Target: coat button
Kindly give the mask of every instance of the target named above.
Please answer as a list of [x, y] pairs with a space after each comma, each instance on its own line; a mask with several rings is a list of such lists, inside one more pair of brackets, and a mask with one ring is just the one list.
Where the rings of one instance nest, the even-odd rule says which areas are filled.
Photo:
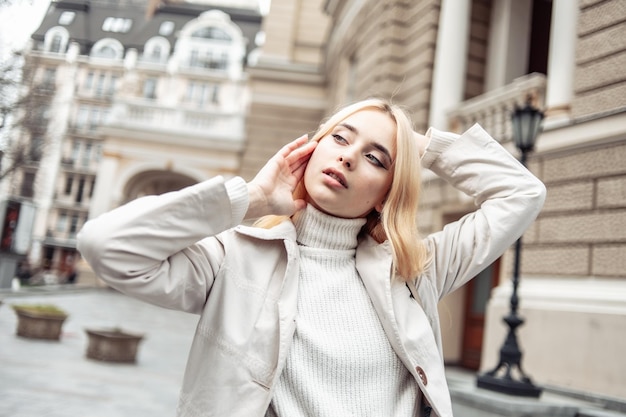
[[418, 366], [416, 367], [416, 371], [418, 375], [424, 386], [426, 386], [428, 382], [428, 380], [425, 372], [422, 367]]

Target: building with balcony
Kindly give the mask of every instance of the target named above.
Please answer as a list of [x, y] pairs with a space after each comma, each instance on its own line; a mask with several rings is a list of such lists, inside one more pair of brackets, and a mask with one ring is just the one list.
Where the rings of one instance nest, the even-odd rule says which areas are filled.
[[[249, 179], [279, 146], [303, 133], [314, 131], [320, 120], [341, 104], [370, 96], [388, 97], [411, 110], [416, 130], [424, 132], [429, 126], [461, 132], [478, 122], [515, 155], [509, 114], [528, 99], [545, 113], [543, 128], [528, 166], [547, 185], [548, 195], [543, 212], [524, 236], [521, 261], [520, 312], [526, 322], [518, 331], [524, 369], [538, 385], [579, 395], [624, 401], [626, 394], [626, 361], [624, 357], [626, 325], [626, 130], [626, 73], [622, 70], [626, 52], [626, 10], [621, 0], [381, 0], [322, 0], [308, 1], [274, 0], [263, 24], [266, 40], [255, 66], [250, 69], [251, 102], [242, 175]], [[494, 368], [507, 331], [501, 317], [508, 313], [513, 259], [512, 249], [465, 287], [442, 301], [440, 310], [446, 363], [483, 371]], [[425, 172], [419, 225], [424, 233], [433, 232], [475, 208], [472, 201], [429, 172]]]
[[50, 107], [50, 120], [41, 157], [36, 167], [24, 166], [6, 180], [10, 196], [31, 200], [37, 208], [28, 259], [32, 265], [55, 273], [62, 282], [78, 259], [75, 247], [75, 236], [86, 220], [140, 195], [160, 193], [178, 189], [216, 175], [230, 176], [236, 174], [245, 144], [245, 120], [248, 103], [247, 66], [254, 56], [262, 19], [257, 0], [181, 2], [149, 2], [145, 0], [58, 0], [52, 2], [40, 26], [32, 35], [31, 45], [25, 53], [27, 61], [35, 64], [34, 81], [55, 85], [55, 91]]

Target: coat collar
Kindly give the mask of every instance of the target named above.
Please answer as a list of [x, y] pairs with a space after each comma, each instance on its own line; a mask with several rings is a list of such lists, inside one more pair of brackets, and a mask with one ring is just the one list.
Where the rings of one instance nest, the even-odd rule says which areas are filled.
[[296, 242], [296, 232], [295, 227], [291, 221], [286, 220], [274, 227], [268, 229], [260, 227], [239, 225], [240, 226], [235, 227], [234, 231], [241, 234], [263, 240], [286, 240]]
[[[365, 271], [369, 264], [380, 266], [381, 264], [385, 264], [386, 271], [381, 275], [376, 275], [371, 273], [367, 273], [368, 276], [376, 277], [377, 279], [390, 279], [392, 253], [389, 241], [385, 241], [381, 243], [376, 242], [371, 236], [366, 236], [359, 241], [357, 249], [356, 261], [359, 272]], [[234, 232], [262, 240], [285, 240], [295, 242], [297, 238], [295, 226], [291, 221], [285, 221], [269, 229], [252, 226], [239, 225], [234, 228]]]

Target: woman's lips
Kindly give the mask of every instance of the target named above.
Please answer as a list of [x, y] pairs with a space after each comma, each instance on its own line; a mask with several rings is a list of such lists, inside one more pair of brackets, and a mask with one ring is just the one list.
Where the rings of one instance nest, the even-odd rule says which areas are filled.
[[324, 174], [332, 178], [340, 184], [345, 188], [348, 188], [348, 186], [345, 178], [343, 174], [335, 169], [330, 168], [323, 171]]

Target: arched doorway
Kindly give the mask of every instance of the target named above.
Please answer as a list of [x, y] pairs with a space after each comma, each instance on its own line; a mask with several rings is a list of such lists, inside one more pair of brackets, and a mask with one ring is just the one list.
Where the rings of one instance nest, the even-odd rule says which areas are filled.
[[125, 186], [123, 195], [124, 203], [146, 195], [158, 195], [172, 191], [175, 191], [197, 183], [196, 180], [185, 175], [169, 171], [162, 171], [153, 170], [146, 171], [136, 175], [129, 180]]

